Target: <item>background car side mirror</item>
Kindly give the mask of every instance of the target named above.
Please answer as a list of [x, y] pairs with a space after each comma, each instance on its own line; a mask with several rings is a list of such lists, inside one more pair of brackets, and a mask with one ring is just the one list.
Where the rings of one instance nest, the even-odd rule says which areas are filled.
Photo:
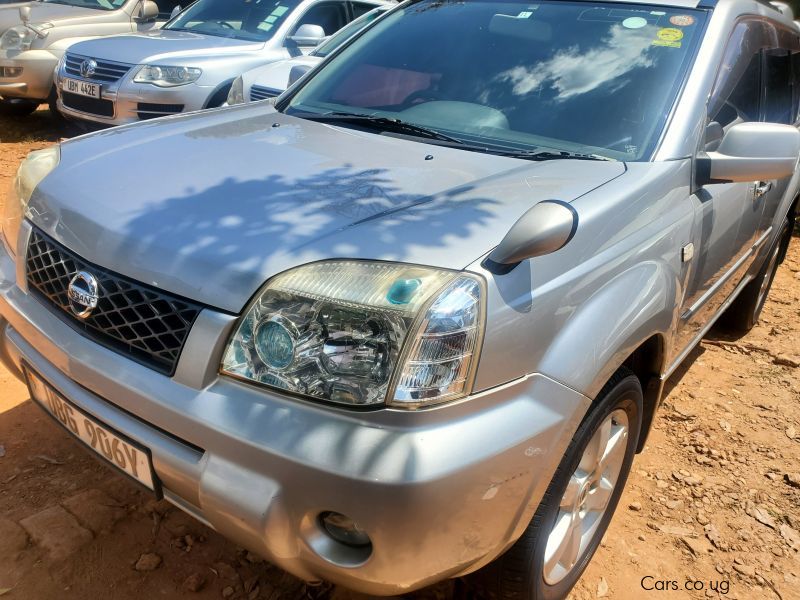
[[21, 20], [23, 24], [27, 24], [30, 20], [31, 9], [29, 5], [19, 7], [19, 15]]
[[716, 150], [699, 156], [697, 162], [696, 183], [700, 186], [715, 183], [744, 182], [761, 181], [784, 178], [793, 174], [800, 157], [800, 132], [795, 126], [767, 123], [740, 123], [730, 128], [725, 134]]
[[143, 0], [140, 5], [135, 19], [136, 22], [143, 23], [151, 22], [156, 20], [159, 14], [159, 6], [152, 0]]
[[326, 35], [324, 28], [318, 25], [310, 24], [302, 24], [293, 35], [286, 39], [299, 46], [317, 46], [325, 39]]
[[172, 10], [169, 18], [171, 19], [177, 16], [182, 10], [182, 6], [180, 5], [176, 5]]

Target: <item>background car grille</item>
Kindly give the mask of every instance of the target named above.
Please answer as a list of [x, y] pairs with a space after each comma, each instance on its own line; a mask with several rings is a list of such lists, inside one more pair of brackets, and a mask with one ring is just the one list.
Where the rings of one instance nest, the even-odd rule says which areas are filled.
[[[164, 374], [172, 375], [189, 332], [203, 306], [136, 282], [86, 262], [38, 230], [33, 230], [29, 244], [26, 263], [29, 286], [67, 322], [95, 341]], [[99, 303], [88, 318], [80, 319], [72, 314], [67, 296], [67, 289], [72, 278], [80, 271], [88, 271], [98, 280]]]
[[250, 101], [258, 101], [276, 97], [280, 95], [282, 91], [277, 89], [260, 86], [252, 85], [250, 92]]
[[138, 103], [137, 108], [137, 115], [140, 120], [144, 120], [151, 119], [163, 116], [181, 113], [185, 106], [181, 104], [165, 104], [143, 103]]
[[132, 69], [133, 65], [109, 61], [94, 59], [97, 64], [94, 75], [88, 78], [81, 75], [81, 63], [91, 58], [74, 54], [68, 52], [66, 55], [64, 68], [66, 73], [71, 76], [98, 82], [110, 83], [118, 81]]
[[86, 113], [104, 117], [114, 117], [114, 103], [109, 100], [86, 97], [62, 91], [61, 99], [65, 107]]

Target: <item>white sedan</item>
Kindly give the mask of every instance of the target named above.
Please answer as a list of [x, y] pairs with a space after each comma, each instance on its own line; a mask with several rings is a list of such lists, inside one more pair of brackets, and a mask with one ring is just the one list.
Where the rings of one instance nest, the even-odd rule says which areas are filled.
[[350, 38], [389, 10], [394, 5], [386, 5], [377, 7], [349, 24], [323, 42], [311, 53], [257, 67], [246, 72], [235, 80], [228, 95], [227, 104], [232, 105], [275, 98], [306, 73], [319, 64], [329, 55]]

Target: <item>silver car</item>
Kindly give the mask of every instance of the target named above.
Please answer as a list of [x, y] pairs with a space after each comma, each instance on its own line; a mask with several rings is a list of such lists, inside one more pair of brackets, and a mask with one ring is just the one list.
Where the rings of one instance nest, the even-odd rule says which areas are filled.
[[400, 594], [452, 577], [506, 599], [565, 598], [598, 547], [621, 494], [635, 454], [644, 447], [668, 379], [715, 321], [739, 332], [754, 327], [791, 238], [798, 204], [799, 104], [792, 64], [800, 45], [794, 24], [773, 7], [751, 0], [659, 0], [659, 4], [504, 0], [416, 0], [388, 12], [272, 104], [256, 103], [110, 130], [31, 154], [22, 166], [3, 216], [4, 251], [0, 252], [0, 357], [29, 383], [32, 398], [86, 445], [142, 485], [244, 546], [308, 581], [327, 580], [374, 595]]
[[112, 125], [119, 125], [161, 116], [221, 106], [226, 100], [235, 77], [256, 66], [308, 53], [326, 37], [380, 4], [379, 0], [198, 0], [158, 31], [136, 35], [117, 36], [73, 45], [59, 64], [57, 78], [59, 98], [58, 109], [67, 117]]
[[291, 85], [313, 68], [318, 65], [349, 39], [391, 8], [391, 5], [384, 5], [374, 9], [357, 19], [323, 42], [309, 54], [257, 67], [248, 71], [235, 79], [231, 87], [227, 101], [228, 106], [251, 101], [258, 101], [277, 97]]
[[0, 113], [22, 116], [31, 113], [42, 103], [47, 102], [55, 110], [56, 94], [53, 81], [55, 68], [69, 46], [77, 41], [127, 32], [147, 31], [156, 28], [166, 21], [172, 10], [178, 6], [179, 0], [57, 0], [41, 0], [36, 2], [3, 4], [0, 0]]

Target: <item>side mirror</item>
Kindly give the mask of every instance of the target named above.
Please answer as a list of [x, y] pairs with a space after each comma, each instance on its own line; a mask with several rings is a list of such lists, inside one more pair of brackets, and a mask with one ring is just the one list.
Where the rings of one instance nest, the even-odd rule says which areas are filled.
[[532, 207], [514, 224], [500, 243], [490, 254], [484, 262], [484, 268], [496, 274], [506, 274], [524, 260], [549, 254], [563, 248], [575, 235], [578, 225], [578, 214], [570, 204], [557, 200], [545, 200]]
[[725, 134], [716, 150], [697, 158], [696, 184], [701, 185], [717, 183], [767, 181], [787, 177], [793, 174], [800, 157], [800, 132], [795, 126], [766, 123], [740, 123], [730, 128]]
[[143, 23], [151, 22], [156, 20], [159, 14], [159, 6], [152, 0], [144, 0], [140, 3], [135, 20], [136, 22]]
[[304, 24], [299, 27], [295, 33], [295, 34], [287, 38], [290, 41], [299, 46], [317, 46], [325, 39], [326, 34], [322, 26], [311, 24]]
[[182, 11], [182, 7], [180, 5], [176, 5], [172, 10], [170, 14], [170, 20], [175, 17]]
[[30, 20], [31, 9], [29, 5], [19, 7], [19, 15], [21, 20], [23, 24], [27, 24]]
[[308, 65], [295, 65], [290, 71], [288, 83], [288, 87], [292, 85], [296, 82], [304, 75], [311, 70], [312, 67]]

